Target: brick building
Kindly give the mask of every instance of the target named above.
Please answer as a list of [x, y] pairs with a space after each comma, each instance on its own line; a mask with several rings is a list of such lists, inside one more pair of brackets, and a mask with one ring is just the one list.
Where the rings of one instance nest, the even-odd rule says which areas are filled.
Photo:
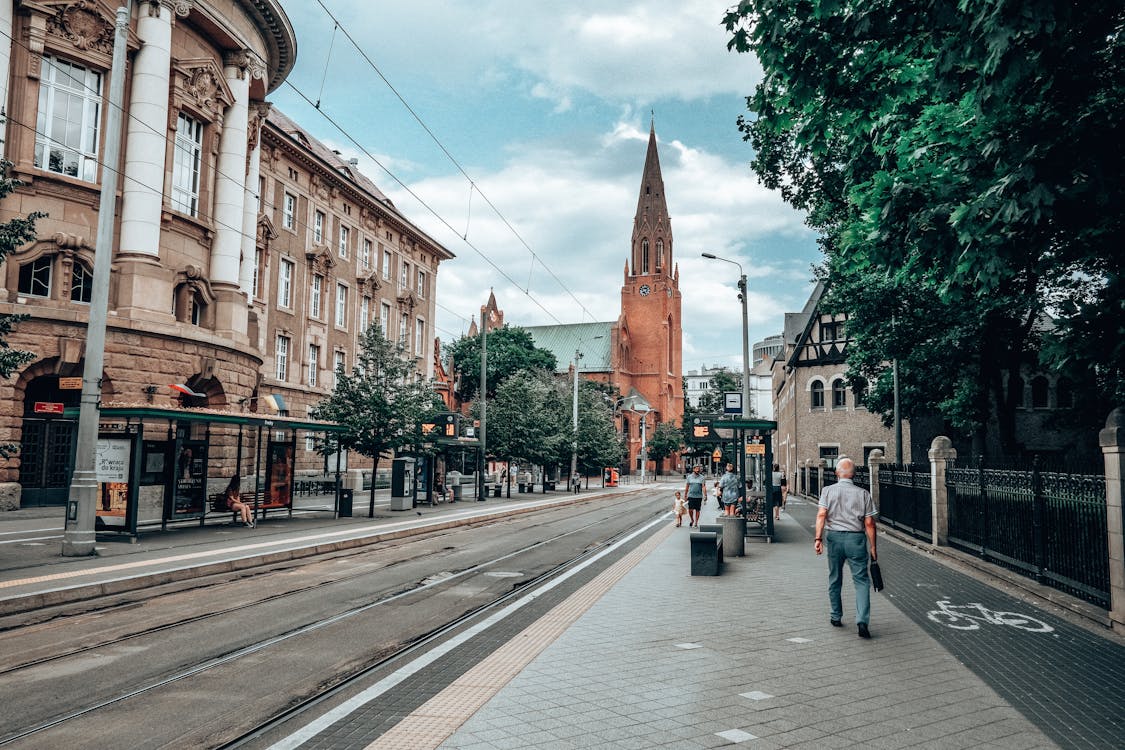
[[[264, 100], [287, 77], [296, 57], [296, 38], [279, 0], [145, 0], [134, 4], [129, 34], [120, 184], [109, 296], [102, 402], [273, 414], [266, 403], [300, 418], [331, 389], [334, 369], [352, 366], [357, 336], [367, 325], [380, 321], [417, 362], [419, 377], [433, 374], [434, 296], [438, 264], [452, 255], [401, 215], [376, 186]], [[20, 482], [24, 504], [65, 501], [75, 429], [74, 420], [38, 412], [37, 404], [76, 406], [80, 391], [60, 388], [60, 377], [82, 375], [105, 141], [104, 124], [114, 25], [114, 9], [97, 0], [0, 0], [0, 77], [5, 97], [4, 154], [22, 185], [0, 204], [0, 220], [42, 211], [35, 241], [9, 255], [0, 275], [0, 312], [30, 315], [8, 339], [12, 347], [33, 352], [36, 359], [0, 386], [0, 442], [21, 442], [21, 456], [0, 466], [0, 482]], [[323, 459], [302, 443], [296, 465], [311, 467]], [[168, 388], [179, 383], [195, 396]]]

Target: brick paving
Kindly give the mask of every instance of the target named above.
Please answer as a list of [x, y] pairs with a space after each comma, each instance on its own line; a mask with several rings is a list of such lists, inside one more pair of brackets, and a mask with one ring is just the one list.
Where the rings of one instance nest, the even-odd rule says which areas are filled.
[[[747, 558], [729, 560], [722, 576], [713, 579], [688, 576], [687, 529], [677, 529], [440, 746], [445, 750], [607, 748], [706, 748], [736, 745], [751, 748], [915, 747], [1046, 748], [1068, 745], [1058, 732], [1043, 732], [1043, 716], [1013, 702], [934, 637], [936, 624], [926, 627], [882, 594], [874, 596], [871, 641], [856, 638], [850, 583], [845, 584], [846, 629], [828, 626], [825, 562], [811, 553], [810, 534], [790, 516], [779, 523], [778, 544], [749, 544]], [[888, 570], [899, 576], [934, 580], [950, 570], [886, 541], [882, 547]], [[1043, 693], [1040, 686], [1054, 677], [1031, 663], [1010, 674], [1028, 694]], [[1037, 634], [996, 626], [994, 636], [1024, 643]], [[934, 570], [911, 571], [899, 558], [913, 556]], [[1122, 646], [1091, 635], [1094, 645], [1121, 653]], [[931, 593], [913, 605], [932, 608]], [[1003, 650], [991, 641], [982, 649]], [[1069, 630], [1051, 643], [1070, 638]]]

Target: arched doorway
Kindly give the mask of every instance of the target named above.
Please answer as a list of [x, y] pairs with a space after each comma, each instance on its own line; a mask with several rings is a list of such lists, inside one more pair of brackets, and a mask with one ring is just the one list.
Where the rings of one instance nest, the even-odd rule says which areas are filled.
[[68, 496], [76, 444], [77, 424], [76, 420], [63, 418], [61, 412], [63, 407], [77, 407], [80, 401], [81, 389], [60, 389], [59, 375], [41, 375], [31, 380], [25, 388], [23, 421], [19, 455], [20, 462], [19, 481], [22, 487], [20, 507], [64, 505]]

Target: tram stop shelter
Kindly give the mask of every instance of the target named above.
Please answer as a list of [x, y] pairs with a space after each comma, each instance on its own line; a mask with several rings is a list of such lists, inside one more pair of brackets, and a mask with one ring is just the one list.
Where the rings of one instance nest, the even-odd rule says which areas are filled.
[[[166, 529], [170, 523], [198, 520], [201, 527], [209, 514], [231, 514], [221, 497], [237, 473], [243, 500], [254, 509], [254, 518], [264, 517], [269, 510], [293, 512], [294, 483], [307, 462], [307, 473], [323, 474], [323, 454], [316, 452], [327, 434], [344, 430], [337, 424], [313, 420], [213, 410], [106, 404], [101, 407], [95, 462], [98, 484], [95, 530], [137, 536], [142, 527]], [[340, 454], [335, 454], [335, 482], [327, 483], [334, 495], [332, 513], [340, 515], [342, 492]], [[78, 407], [67, 409], [63, 416], [78, 418]], [[298, 451], [298, 436], [305, 438], [304, 451]], [[66, 512], [77, 515], [73, 501]], [[311, 450], [316, 458], [306, 457]]]

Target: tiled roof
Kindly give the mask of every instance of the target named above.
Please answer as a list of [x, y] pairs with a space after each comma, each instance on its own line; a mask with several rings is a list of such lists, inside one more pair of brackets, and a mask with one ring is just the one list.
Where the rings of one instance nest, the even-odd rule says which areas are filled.
[[612, 370], [610, 353], [612, 332], [615, 322], [596, 322], [590, 323], [524, 327], [532, 337], [536, 346], [551, 351], [557, 359], [557, 372], [566, 372], [574, 358], [575, 351], [579, 350], [583, 355], [579, 362], [579, 372], [608, 372]]

